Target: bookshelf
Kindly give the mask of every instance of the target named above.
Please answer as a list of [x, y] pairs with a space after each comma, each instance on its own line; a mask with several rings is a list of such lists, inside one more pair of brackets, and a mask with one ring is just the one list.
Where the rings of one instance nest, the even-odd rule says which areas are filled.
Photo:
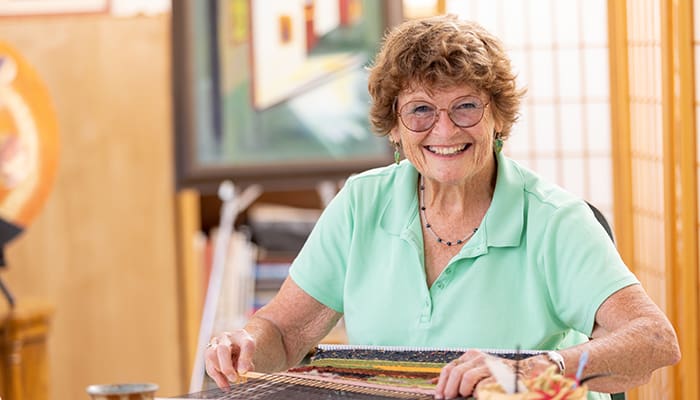
[[[238, 213], [234, 225], [237, 232], [245, 232], [255, 247], [253, 265], [254, 292], [248, 300], [251, 308], [249, 315], [270, 300], [276, 293], [287, 274], [290, 265], [321, 212], [324, 205], [340, 187], [343, 181], [327, 180], [318, 185], [300, 185], [296, 188], [276, 187], [265, 189], [250, 206]], [[197, 353], [198, 339], [207, 289], [209, 266], [214, 251], [211, 233], [217, 231], [222, 202], [212, 190], [182, 189], [176, 194], [176, 207], [178, 226], [178, 258], [182, 279], [181, 283], [183, 316], [181, 329], [184, 336], [183, 342], [186, 365], [194, 366]], [[345, 343], [346, 339], [342, 322], [322, 341], [326, 343]]]

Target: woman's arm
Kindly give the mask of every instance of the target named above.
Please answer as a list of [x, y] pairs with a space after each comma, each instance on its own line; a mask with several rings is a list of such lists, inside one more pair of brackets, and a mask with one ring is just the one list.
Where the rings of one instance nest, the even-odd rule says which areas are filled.
[[[591, 216], [589, 207], [584, 204], [571, 204], [552, 213], [547, 223], [546, 232], [548, 239], [544, 241], [543, 261], [544, 270], [551, 281], [549, 290], [556, 313], [564, 323], [581, 332], [592, 330], [591, 341], [560, 351], [565, 361], [567, 374], [575, 374], [581, 354], [586, 350], [589, 354], [585, 375], [608, 374], [608, 377], [587, 381], [591, 390], [607, 392], [620, 392], [647, 382], [654, 370], [677, 363], [680, 358], [680, 350], [674, 329], [664, 314], [648, 296], [641, 285], [632, 283], [628, 270], [600, 223]], [[607, 291], [616, 282], [626, 282], [628, 286], [622, 285], [620, 289], [611, 293]], [[604, 293], [608, 293], [607, 297], [600, 297]]]
[[287, 278], [279, 292], [270, 303], [258, 311], [245, 328], [255, 338], [257, 351], [253, 360], [257, 371], [276, 371], [285, 370], [299, 363], [307, 353], [311, 347], [317, 344], [335, 326], [342, 315], [319, 302], [302, 290], [291, 278]]
[[606, 378], [593, 379], [587, 383], [591, 390], [610, 393], [621, 392], [648, 382], [653, 370], [678, 363], [681, 356], [678, 341], [673, 327], [665, 315], [649, 297], [640, 285], [631, 285], [616, 292], [601, 304], [596, 314], [596, 322], [591, 341], [560, 351], [565, 360], [567, 374], [575, 374], [580, 357], [586, 350], [589, 354], [588, 362], [583, 376], [598, 374], [608, 374]]
[[271, 302], [257, 312], [249, 321], [244, 329], [231, 332], [225, 332], [212, 339], [213, 346], [207, 349], [205, 356], [207, 373], [214, 379], [219, 387], [227, 387], [229, 381], [236, 381], [239, 375], [252, 370], [266, 372], [286, 370], [301, 361], [311, 347], [318, 343], [335, 325], [342, 315], [320, 303], [297, 286], [291, 278], [287, 278], [278, 293]]
[[[565, 361], [565, 375], [575, 375], [579, 360], [584, 351], [589, 353], [588, 363], [584, 371], [583, 377], [599, 374], [605, 374], [605, 378], [597, 378], [586, 382], [591, 391], [614, 393], [621, 392], [648, 382], [652, 372], [659, 368], [677, 363], [680, 359], [680, 351], [674, 329], [666, 317], [647, 295], [640, 285], [635, 284], [619, 290], [603, 302], [596, 313], [596, 324], [591, 341], [560, 351]], [[486, 358], [493, 357], [476, 350], [471, 350], [443, 368], [436, 389], [436, 398], [453, 398], [458, 395], [467, 396], [477, 392], [485, 385], [494, 381], [485, 362]], [[542, 372], [553, 364], [546, 355], [538, 355], [527, 359], [520, 364], [520, 372], [523, 376], [532, 377]], [[513, 366], [513, 361], [506, 361]]]

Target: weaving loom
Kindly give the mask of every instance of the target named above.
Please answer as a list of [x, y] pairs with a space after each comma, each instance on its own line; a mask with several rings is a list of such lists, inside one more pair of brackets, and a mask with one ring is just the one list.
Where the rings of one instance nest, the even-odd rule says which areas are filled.
[[[293, 399], [315, 400], [352, 399], [364, 400], [377, 399], [433, 399], [430, 378], [440, 375], [439, 371], [442, 366], [464, 353], [468, 349], [454, 348], [447, 349], [431, 348], [372, 346], [326, 345], [319, 345], [303, 364], [286, 372], [273, 374], [247, 373], [244, 382], [232, 385], [230, 389], [212, 389], [177, 397], [179, 399]], [[482, 350], [490, 354], [511, 359], [524, 358], [540, 353], [533, 351]], [[327, 367], [334, 366], [341, 372], [332, 374], [302, 372], [310, 369]], [[404, 381], [397, 374], [402, 374], [413, 377]], [[420, 376], [423, 384], [415, 384], [416, 380], [415, 376]], [[378, 376], [383, 376], [381, 380], [373, 380]], [[391, 371], [391, 377], [384, 376]]]
[[229, 399], [233, 400], [244, 399], [258, 400], [263, 399], [290, 399], [309, 400], [324, 399], [328, 400], [335, 399], [356, 399], [360, 400], [385, 399], [433, 399], [432, 394], [412, 393], [405, 391], [375, 388], [366, 388], [350, 384], [326, 382], [311, 378], [294, 377], [283, 374], [263, 374], [249, 373], [244, 383], [232, 385], [230, 389], [213, 389], [180, 397], [182, 399]]

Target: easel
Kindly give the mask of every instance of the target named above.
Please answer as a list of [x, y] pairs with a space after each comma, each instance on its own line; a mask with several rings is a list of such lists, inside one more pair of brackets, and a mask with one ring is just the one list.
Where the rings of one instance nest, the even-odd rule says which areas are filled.
[[[6, 265], [4, 251], [4, 245], [9, 242], [22, 232], [22, 229], [18, 226], [0, 219], [0, 272]], [[5, 285], [0, 276], [0, 290], [7, 301], [11, 309], [15, 307], [15, 299], [7, 286]]]
[[14, 308], [15, 304], [15, 300], [12, 294], [7, 287], [6, 287], [1, 278], [0, 279], [0, 291], [2, 291], [3, 295], [6, 299], [10, 307], [10, 308]]

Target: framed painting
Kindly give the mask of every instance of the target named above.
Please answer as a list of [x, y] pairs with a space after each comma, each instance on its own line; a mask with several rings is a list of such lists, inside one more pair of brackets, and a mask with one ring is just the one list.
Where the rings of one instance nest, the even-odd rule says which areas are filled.
[[89, 14], [108, 13], [111, 0], [0, 0], [0, 17], [11, 16], [26, 16], [47, 15], [70, 14]]
[[226, 178], [241, 183], [260, 183], [268, 186], [287, 186], [344, 176], [364, 169], [389, 163], [392, 157], [387, 139], [371, 133], [368, 120], [367, 66], [372, 60], [387, 27], [401, 18], [401, 0], [380, 1], [368, 0], [205, 0], [199, 1], [173, 2], [173, 40], [177, 179], [179, 187], [198, 187], [215, 184]]

